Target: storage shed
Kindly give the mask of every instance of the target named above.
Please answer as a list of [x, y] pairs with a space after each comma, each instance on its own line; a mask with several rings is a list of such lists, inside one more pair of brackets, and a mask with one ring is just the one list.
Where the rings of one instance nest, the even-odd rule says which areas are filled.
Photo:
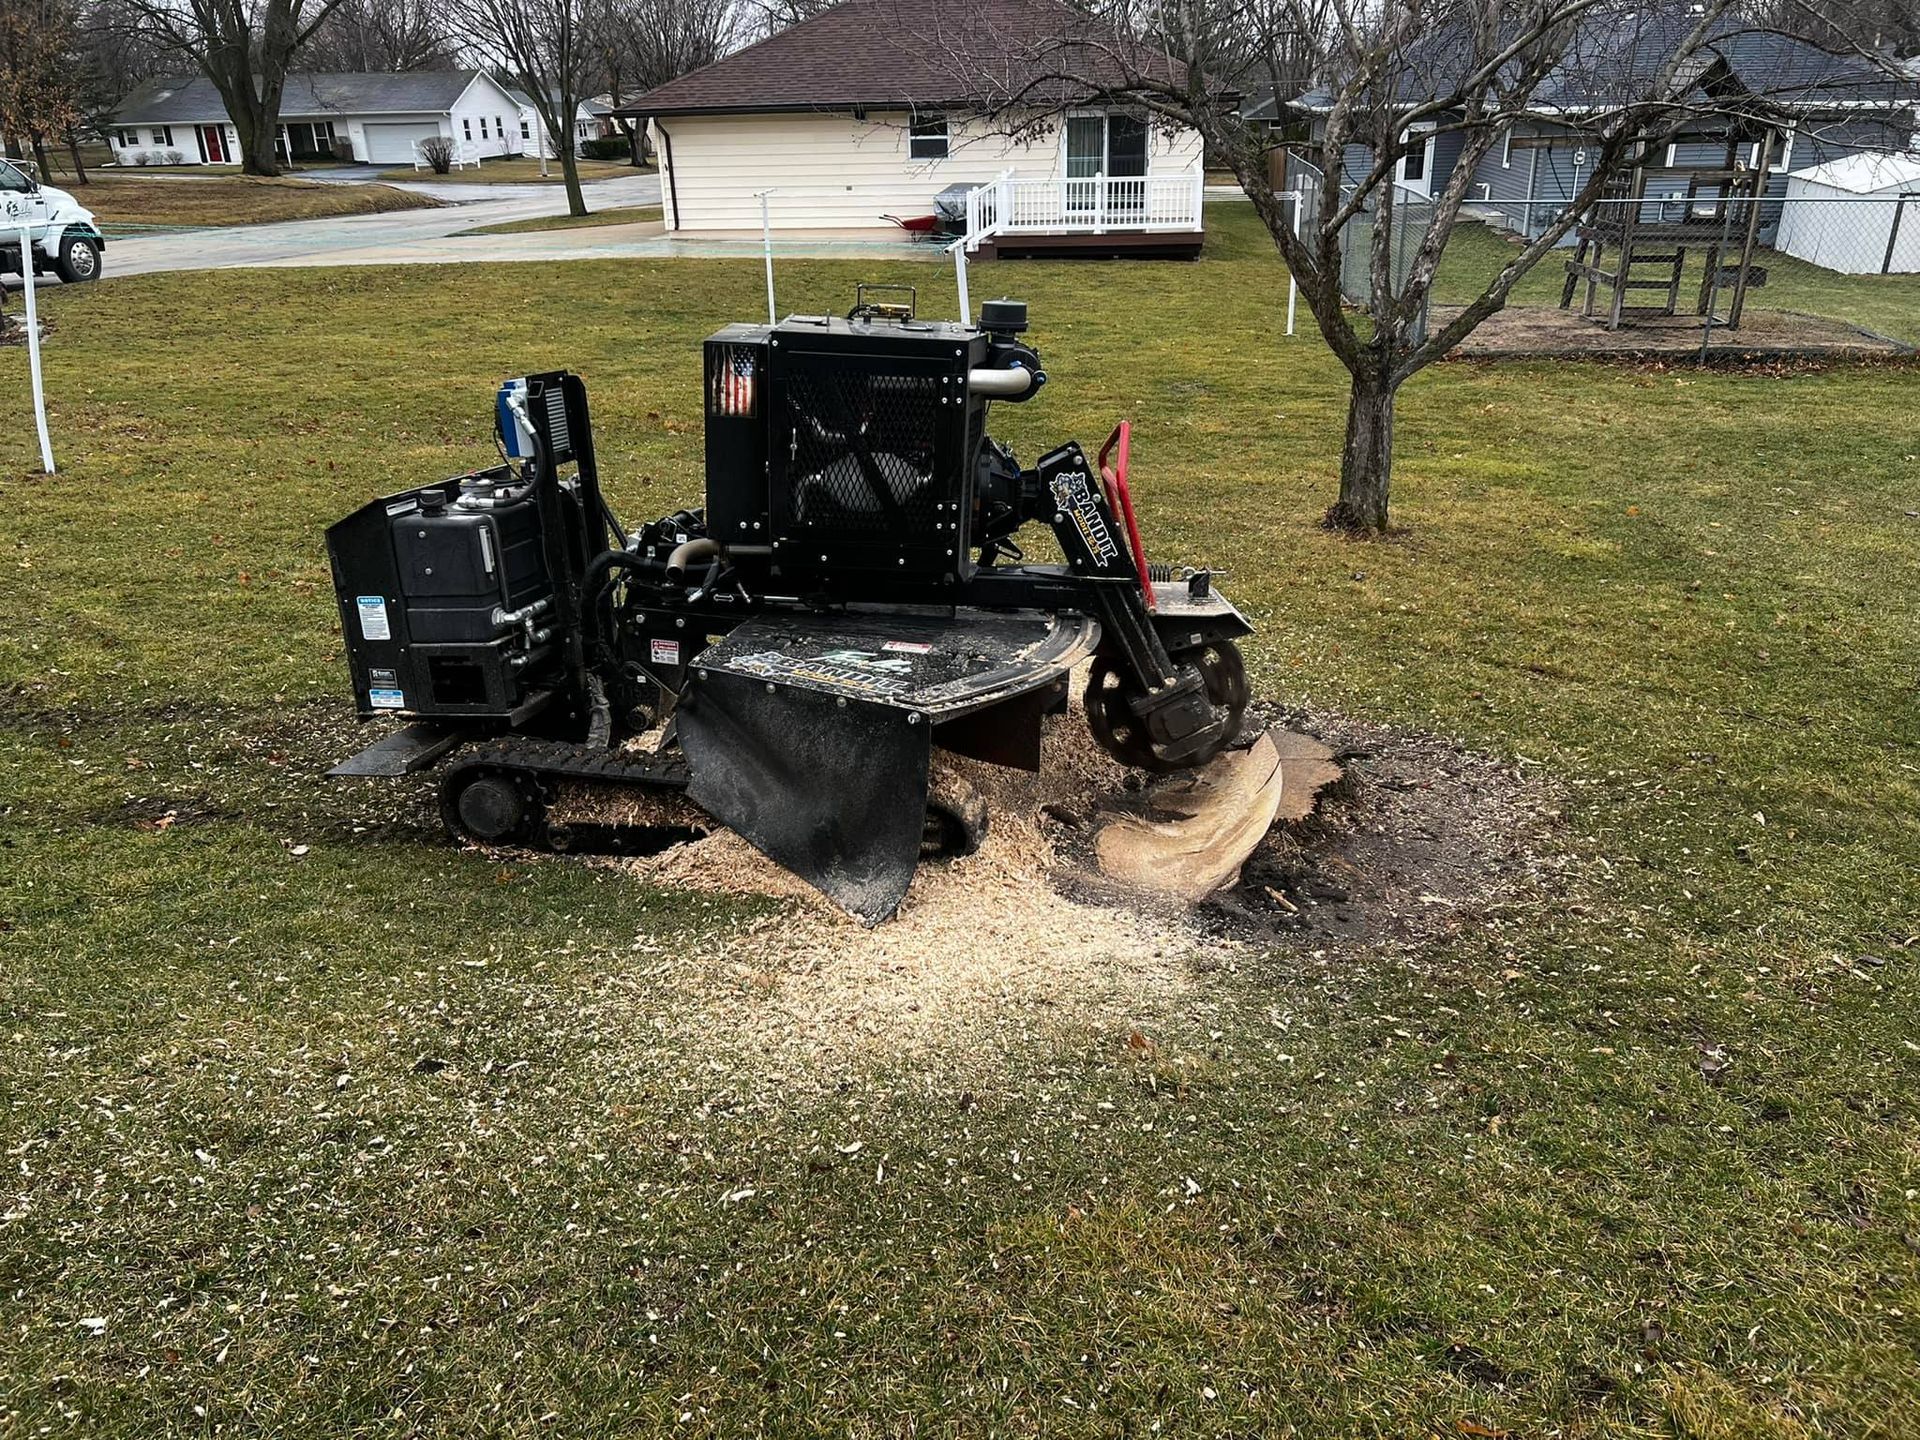
[[1920, 273], [1920, 156], [1864, 152], [1789, 174], [1775, 248], [1826, 269], [1849, 274]]

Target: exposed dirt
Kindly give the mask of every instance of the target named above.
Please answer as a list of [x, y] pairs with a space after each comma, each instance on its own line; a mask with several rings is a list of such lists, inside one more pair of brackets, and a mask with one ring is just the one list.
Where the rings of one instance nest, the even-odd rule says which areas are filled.
[[658, 885], [772, 896], [784, 902], [770, 918], [726, 933], [714, 951], [671, 967], [695, 1000], [671, 1022], [674, 1031], [719, 1053], [747, 1052], [785, 1077], [827, 1075], [859, 1053], [910, 1053], [971, 1083], [991, 1083], [996, 1053], [1040, 1028], [1120, 1033], [1206, 1000], [1207, 975], [1274, 947], [1399, 947], [1442, 938], [1554, 873], [1545, 853], [1557, 806], [1551, 791], [1516, 768], [1434, 737], [1369, 727], [1333, 716], [1270, 713], [1262, 720], [1317, 735], [1345, 759], [1347, 775], [1306, 819], [1277, 825], [1254, 853], [1238, 885], [1195, 908], [1122, 890], [1093, 864], [1094, 837], [1105, 819], [1148, 802], [1141, 775], [1112, 763], [1093, 743], [1077, 710], [1048, 724], [1045, 765], [1038, 776], [962, 761], [950, 762], [987, 796], [992, 823], [980, 852], [954, 861], [923, 864], [896, 919], [868, 930], [725, 830], [651, 856], [607, 862]]
[[1314, 814], [1300, 822], [1276, 826], [1243, 868], [1241, 884], [1207, 901], [1195, 917], [1206, 933], [1258, 942], [1368, 945], [1417, 943], [1441, 938], [1477, 921], [1492, 907], [1550, 883], [1560, 867], [1547, 842], [1560, 817], [1560, 796], [1543, 780], [1526, 774], [1525, 767], [1466, 749], [1441, 737], [1375, 726], [1326, 714], [1275, 714], [1272, 721], [1315, 735], [1335, 751], [1346, 776], [1322, 794]]
[[[1632, 314], [1618, 331], [1609, 331], [1601, 321], [1584, 318], [1578, 310], [1546, 305], [1513, 305], [1484, 320], [1453, 354], [1465, 357], [1534, 358], [1560, 357], [1636, 359], [1653, 356], [1698, 355], [1705, 331], [1702, 317], [1690, 313], [1670, 316]], [[1838, 320], [1781, 310], [1749, 309], [1737, 331], [1715, 326], [1709, 352], [1719, 363], [1738, 356], [1760, 362], [1784, 358], [1889, 357], [1910, 353], [1911, 347]], [[1461, 307], [1433, 306], [1432, 325], [1444, 325]]]

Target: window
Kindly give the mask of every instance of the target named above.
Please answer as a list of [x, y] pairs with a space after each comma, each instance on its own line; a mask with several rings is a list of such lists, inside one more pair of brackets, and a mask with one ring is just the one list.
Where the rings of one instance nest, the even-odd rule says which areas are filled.
[[171, 127], [156, 127], [151, 128], [151, 144], [156, 147], [171, 147], [173, 143], [171, 133]]
[[520, 133], [523, 140], [531, 140], [531, 126], [529, 120], [522, 118], [520, 122]]
[[948, 157], [950, 146], [949, 124], [946, 117], [942, 115], [915, 119], [911, 124], [909, 142], [909, 156], [913, 159], [936, 159]]
[[335, 137], [332, 121], [292, 122], [285, 127], [290, 155], [302, 158], [327, 158], [332, 156]]
[[1503, 168], [1511, 168], [1513, 161], [1513, 152], [1514, 138], [1511, 124], [1504, 132], [1502, 144], [1501, 161]]
[[24, 193], [30, 191], [31, 187], [23, 172], [4, 161], [0, 161], [0, 192], [19, 192]]
[[479, 118], [479, 129], [480, 137], [482, 140], [489, 138], [488, 131], [488, 119], [484, 116]]
[[123, 148], [135, 148], [139, 146], [139, 138], [137, 130], [126, 129], [118, 131], [116, 137], [117, 144]]
[[503, 118], [496, 115], [494, 119], [495, 132], [496, 138], [505, 139], [508, 133], [505, 126]]
[[462, 123], [464, 136], [465, 140], [471, 141], [473, 137], [471, 119], [463, 119]]
[[1427, 139], [1424, 135], [1414, 137], [1416, 143], [1403, 160], [1402, 179], [1409, 182], [1419, 182], [1425, 179], [1426, 169]]

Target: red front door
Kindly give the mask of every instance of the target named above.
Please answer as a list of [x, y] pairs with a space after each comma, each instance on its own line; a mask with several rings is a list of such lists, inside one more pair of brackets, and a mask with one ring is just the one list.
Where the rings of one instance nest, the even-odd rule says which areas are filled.
[[228, 159], [223, 126], [200, 126], [199, 133], [204, 160], [208, 163], [221, 164], [228, 163]]

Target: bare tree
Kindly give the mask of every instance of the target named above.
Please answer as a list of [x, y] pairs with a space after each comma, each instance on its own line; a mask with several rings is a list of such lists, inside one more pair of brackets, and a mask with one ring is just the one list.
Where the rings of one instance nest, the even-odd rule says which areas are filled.
[[279, 117], [286, 76], [296, 55], [343, 0], [118, 0], [126, 15], [148, 32], [148, 39], [190, 62], [214, 84], [238, 136], [242, 172], [271, 177], [282, 172], [277, 144]]
[[0, 0], [0, 130], [17, 145], [23, 138], [31, 148], [41, 176], [47, 175], [47, 140], [56, 139], [68, 142], [80, 184], [87, 181], [74, 133], [82, 118], [77, 53], [79, 41], [68, 0]]
[[[1376, 5], [1367, 0], [1269, 0], [1264, 11], [1230, 0], [1131, 0], [1142, 8], [1113, 10], [1102, 20], [1070, 21], [1013, 67], [969, 66], [959, 34], [940, 41], [961, 65], [994, 88], [988, 105], [1010, 124], [1030, 124], [1036, 108], [1054, 114], [1078, 104], [1122, 102], [1200, 132], [1216, 161], [1232, 169], [1291, 270], [1325, 340], [1350, 373], [1350, 398], [1338, 497], [1326, 515], [1331, 527], [1370, 534], [1388, 527], [1395, 403], [1400, 387], [1504, 306], [1516, 283], [1553, 250], [1586, 209], [1654, 147], [1704, 120], [1779, 117], [1776, 99], [1737, 85], [1703, 87], [1728, 37], [1755, 32], [1737, 0], [1678, 5], [1635, 0], [1436, 0], [1424, 5]], [[1427, 326], [1428, 303], [1443, 254], [1468, 199], [1474, 170], [1513, 124], [1546, 114], [1574, 128], [1589, 156], [1583, 183], [1550, 225], [1520, 246], [1472, 300], [1442, 325]], [[1292, 205], [1267, 179], [1267, 133], [1242, 124], [1222, 98], [1225, 76], [1246, 73], [1250, 53], [1277, 46], [1261, 29], [1282, 28], [1288, 44], [1313, 36], [1318, 117], [1309, 151], [1320, 172], [1297, 236]], [[1409, 206], [1401, 166], [1439, 135], [1458, 151], [1445, 183]], [[1370, 241], [1363, 297], [1350, 311], [1342, 287], [1342, 254], [1354, 226]], [[1572, 90], [1581, 97], [1576, 113], [1559, 100]]]
[[115, 109], [140, 83], [164, 74], [177, 63], [177, 57], [155, 38], [124, 0], [95, 0], [78, 15], [75, 74], [84, 126], [98, 135], [107, 132]]
[[[606, 85], [614, 108], [682, 74], [716, 61], [731, 50], [736, 42], [743, 14], [734, 0], [597, 0], [601, 8], [596, 30], [599, 43], [596, 57], [600, 78]], [[642, 162], [643, 131], [636, 120], [621, 120], [635, 165]]]
[[560, 159], [570, 213], [581, 217], [588, 213], [580, 183], [574, 139], [575, 125], [588, 71], [598, 48], [595, 26], [602, 16], [597, 0], [444, 0], [452, 31], [478, 54], [512, 76], [529, 98]]
[[301, 57], [299, 68], [317, 72], [379, 73], [454, 68], [456, 46], [449, 35], [443, 6], [436, 0], [343, 0], [315, 31]]

